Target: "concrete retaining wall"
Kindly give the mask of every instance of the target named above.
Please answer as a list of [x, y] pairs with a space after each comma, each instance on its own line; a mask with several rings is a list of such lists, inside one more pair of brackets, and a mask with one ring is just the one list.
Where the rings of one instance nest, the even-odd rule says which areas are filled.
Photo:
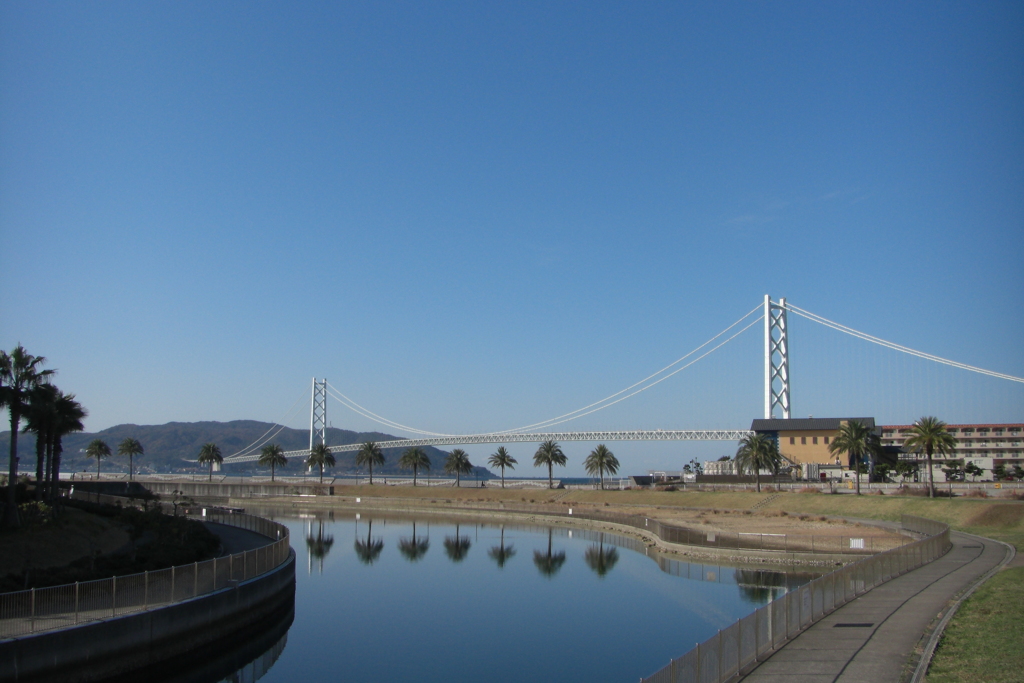
[[327, 484], [322, 485], [305, 483], [301, 484], [283, 482], [279, 483], [228, 483], [201, 481], [102, 482], [78, 482], [74, 485], [76, 491], [97, 492], [108, 495], [124, 496], [145, 491], [158, 494], [164, 502], [171, 502], [175, 491], [198, 500], [212, 500], [225, 503], [229, 497], [242, 498], [294, 495], [312, 496], [317, 495], [334, 495], [334, 487]]
[[71, 628], [0, 641], [0, 683], [86, 683], [124, 674], [182, 655], [209, 642], [250, 630], [254, 625], [294, 608], [295, 572], [295, 554], [293, 550], [288, 560], [272, 571], [255, 578], [204, 596], [156, 609], [122, 616]]

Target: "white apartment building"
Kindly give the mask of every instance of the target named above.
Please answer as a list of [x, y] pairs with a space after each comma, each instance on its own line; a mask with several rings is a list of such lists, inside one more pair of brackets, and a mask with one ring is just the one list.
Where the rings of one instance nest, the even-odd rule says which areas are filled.
[[[951, 459], [962, 459], [965, 463], [972, 462], [986, 472], [978, 479], [992, 479], [992, 469], [1001, 463], [1011, 472], [1015, 464], [1024, 467], [1024, 424], [955, 424], [947, 425], [947, 429], [957, 440], [957, 447]], [[883, 445], [902, 447], [913, 425], [885, 425], [881, 427]], [[942, 470], [946, 459], [936, 454], [933, 458], [935, 481], [946, 481]], [[924, 454], [902, 453], [899, 458], [924, 461]]]

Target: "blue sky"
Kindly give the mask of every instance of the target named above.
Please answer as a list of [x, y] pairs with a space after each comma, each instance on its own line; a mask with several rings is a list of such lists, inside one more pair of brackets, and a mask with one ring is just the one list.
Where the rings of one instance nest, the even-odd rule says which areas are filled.
[[[281, 419], [317, 375], [380, 415], [427, 430], [458, 433], [506, 429], [560, 415], [619, 390], [683, 355], [752, 309], [766, 293], [877, 336], [958, 361], [1024, 377], [1024, 276], [1024, 7], [1017, 3], [114, 3], [3, 2], [0, 16], [0, 344], [48, 356], [62, 386], [90, 408], [89, 428], [178, 420]], [[951, 422], [1024, 420], [1022, 386], [912, 361], [795, 319], [792, 330], [795, 415], [868, 414], [888, 423], [933, 412]], [[743, 428], [763, 410], [760, 330], [757, 326], [707, 359], [635, 398], [562, 427]], [[615, 449], [630, 470], [663, 467], [725, 446], [622, 444]], [[332, 404], [333, 426], [372, 430], [374, 423]], [[513, 449], [522, 462], [533, 448]]]

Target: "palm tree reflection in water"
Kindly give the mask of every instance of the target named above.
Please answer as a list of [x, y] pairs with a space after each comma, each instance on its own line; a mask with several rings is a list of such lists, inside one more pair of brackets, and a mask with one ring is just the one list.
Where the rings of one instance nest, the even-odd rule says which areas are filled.
[[444, 542], [445, 551], [447, 555], [452, 562], [461, 562], [466, 556], [471, 546], [470, 539], [466, 536], [460, 536], [460, 525], [456, 523], [456, 534], [454, 537], [450, 536], [446, 536]]
[[560, 551], [556, 553], [552, 553], [552, 530], [548, 529], [548, 542], [546, 554], [539, 551], [535, 550], [533, 556], [533, 560], [539, 571], [546, 577], [551, 578], [558, 572], [566, 559], [565, 551]]
[[507, 561], [516, 554], [515, 548], [511, 544], [506, 548], [504, 544], [504, 527], [502, 524], [501, 529], [501, 536], [500, 545], [489, 548], [488, 554], [497, 564], [502, 569]]
[[354, 544], [355, 551], [361, 562], [368, 565], [372, 565], [378, 558], [384, 547], [384, 541], [380, 538], [372, 539], [372, 527], [373, 519], [367, 521], [368, 527], [367, 536], [365, 540], [357, 539]]
[[334, 543], [334, 539], [332, 535], [328, 534], [325, 535], [323, 529], [323, 521], [319, 519], [317, 532], [314, 536], [311, 526], [308, 530], [306, 539], [309, 561], [308, 571], [311, 573], [312, 560], [315, 558], [318, 562], [319, 572], [323, 574], [323, 564]]
[[430, 546], [429, 538], [425, 539], [417, 539], [416, 528], [416, 522], [414, 519], [413, 524], [412, 538], [402, 538], [399, 542], [399, 549], [403, 556], [411, 562], [415, 562], [421, 559], [427, 552]]
[[613, 546], [606, 549], [603, 546], [603, 541], [604, 535], [602, 532], [599, 537], [599, 544], [595, 546], [593, 545], [586, 550], [584, 558], [586, 563], [599, 577], [603, 578], [606, 574], [612, 570], [619, 559], [619, 555], [617, 549]]

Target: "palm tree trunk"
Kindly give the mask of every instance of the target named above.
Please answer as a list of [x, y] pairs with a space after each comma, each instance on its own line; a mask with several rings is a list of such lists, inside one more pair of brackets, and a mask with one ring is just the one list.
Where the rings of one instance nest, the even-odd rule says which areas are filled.
[[275, 480], [275, 465], [272, 460], [272, 484]]
[[855, 476], [856, 478], [856, 495], [861, 495], [860, 484], [860, 464], [859, 460], [856, 464]]
[[[210, 461], [209, 480], [211, 483], [212, 481], [212, 476], [213, 466], [214, 464], [212, 460]], [[99, 463], [99, 458], [98, 461]]]
[[461, 487], [461, 472], [460, 470], [456, 470], [457, 474], [457, 487]]
[[[321, 484], [322, 484], [323, 474], [323, 464], [322, 462], [319, 466], [320, 471], [319, 482]], [[371, 476], [372, 478], [372, 473]]]
[[370, 461], [368, 465], [369, 473], [369, 485], [373, 486], [372, 461]]
[[53, 430], [47, 432], [46, 446], [45, 469], [44, 477], [46, 485], [46, 496], [47, 500], [53, 499], [49, 490], [54, 486], [53, 463], [53, 455], [54, 439]]
[[501, 484], [503, 489], [505, 488], [504, 477], [504, 466], [502, 466], [501, 471]]
[[602, 468], [599, 472], [600, 476], [600, 482], [601, 490], [603, 491], [605, 487], [604, 486], [603, 470]]
[[51, 480], [51, 485], [48, 492], [51, 503], [55, 503], [59, 492], [59, 482], [60, 462], [62, 454], [62, 439], [59, 435], [55, 435], [53, 443], [53, 451], [51, 469], [52, 467]]
[[129, 465], [129, 481], [133, 481], [133, 454], [129, 453], [130, 462]]
[[45, 431], [41, 430], [36, 436], [36, 474], [35, 501], [42, 501], [42, 496], [44, 470], [45, 448], [45, 441], [44, 437]]
[[926, 448], [929, 488], [929, 497], [934, 499], [935, 495], [934, 488], [932, 452], [930, 443]]
[[757, 492], [760, 493], [761, 491], [759, 476], [759, 467], [755, 464], [754, 466]]
[[[416, 486], [417, 480], [417, 466], [415, 465], [413, 466], [414, 472], [414, 487]], [[415, 534], [415, 526], [414, 528], [414, 536]], [[415, 537], [414, 539], [414, 544], [415, 542]]]
[[554, 488], [553, 487], [552, 465], [549, 461], [549, 489], [550, 489]]
[[20, 426], [20, 413], [16, 395], [8, 407], [11, 425], [8, 486], [6, 506], [3, 520], [5, 528], [16, 528], [20, 526], [16, 499], [17, 467], [18, 460], [17, 455], [18, 430]]

